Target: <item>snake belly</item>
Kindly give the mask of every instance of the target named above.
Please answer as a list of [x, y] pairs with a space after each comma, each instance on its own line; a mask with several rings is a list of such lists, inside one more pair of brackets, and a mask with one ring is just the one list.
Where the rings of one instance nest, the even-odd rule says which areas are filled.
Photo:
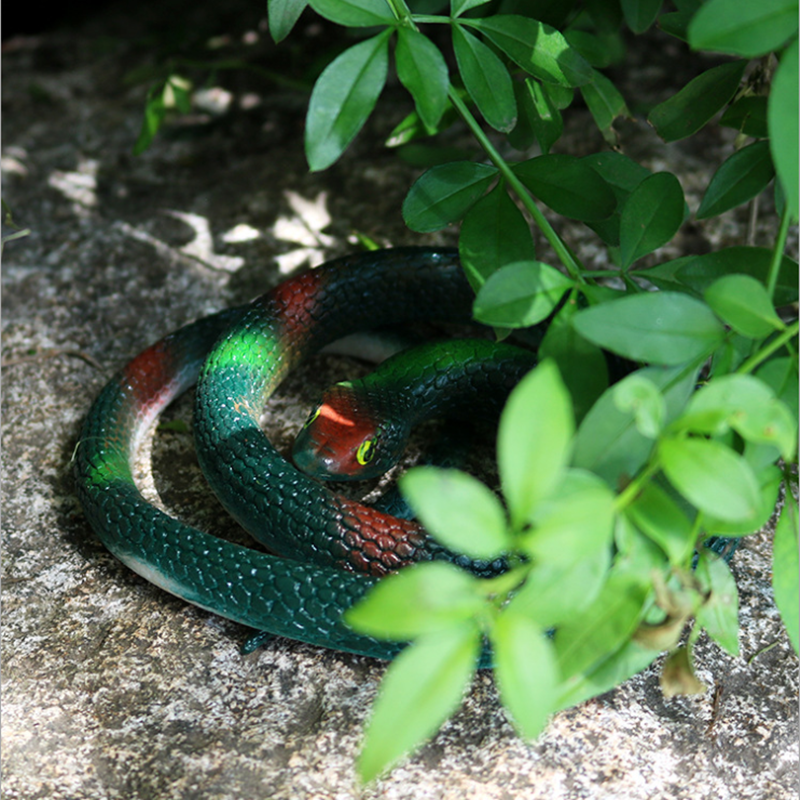
[[[365, 532], [362, 541], [376, 541], [378, 572], [385, 571], [381, 547], [400, 542], [400, 556], [433, 557], [424, 551], [421, 529], [405, 520], [389, 521], [388, 540], [381, 529], [385, 515], [367, 513], [364, 521], [357, 517], [363, 506], [339, 499], [290, 466], [266, 441], [256, 422], [262, 405], [288, 371], [308, 353], [356, 328], [419, 319], [462, 320], [469, 317], [471, 295], [453, 250], [406, 248], [341, 259], [283, 283], [251, 305], [211, 315], [176, 331], [145, 350], [111, 379], [90, 408], [75, 453], [75, 486], [88, 521], [104, 545], [130, 569], [168, 592], [209, 611], [251, 627], [315, 645], [386, 659], [396, 656], [404, 643], [385, 642], [351, 631], [341, 616], [375, 584], [376, 578], [317, 563], [294, 560], [307, 554], [335, 564], [348, 563], [340, 547]], [[268, 555], [219, 539], [170, 517], [144, 498], [135, 483], [132, 462], [138, 446], [166, 405], [195, 382], [202, 369], [205, 391], [197, 393], [196, 439], [203, 444], [198, 457], [226, 506], [258, 527], [266, 519], [264, 538], [295, 558]], [[258, 491], [230, 486], [232, 477], [256, 478]], [[346, 532], [331, 546], [319, 529], [331, 530], [334, 523]], [[240, 511], [251, 502], [266, 515]], [[288, 529], [290, 546], [281, 545], [284, 526]], [[215, 456], [204, 445], [220, 447]]]

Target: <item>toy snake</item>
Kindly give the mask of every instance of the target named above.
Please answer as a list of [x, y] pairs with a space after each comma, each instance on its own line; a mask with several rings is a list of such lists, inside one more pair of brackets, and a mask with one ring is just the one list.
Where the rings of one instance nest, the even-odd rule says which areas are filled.
[[[250, 305], [208, 316], [167, 336], [136, 357], [105, 386], [86, 418], [75, 456], [78, 493], [88, 521], [106, 547], [128, 567], [158, 586], [202, 608], [257, 629], [320, 646], [391, 659], [403, 646], [354, 633], [341, 616], [373, 586], [377, 576], [417, 559], [456, 558], [428, 539], [417, 523], [392, 517], [332, 493], [288, 463], [269, 443], [257, 424], [263, 405], [287, 373], [308, 355], [353, 330], [417, 320], [469, 321], [473, 297], [453, 250], [400, 248], [340, 259], [285, 281]], [[230, 513], [280, 556], [260, 553], [201, 532], [165, 514], [142, 496], [133, 479], [132, 459], [163, 408], [199, 378], [194, 422], [199, 461], [210, 484]], [[475, 570], [490, 572], [497, 566], [476, 564]], [[355, 567], [373, 576], [343, 570]]]
[[397, 464], [408, 444], [412, 428], [427, 419], [443, 416], [454, 417], [467, 423], [473, 420], [495, 420], [510, 391], [537, 362], [532, 352], [517, 347], [479, 339], [454, 339], [423, 344], [394, 355], [365, 377], [354, 381], [344, 381], [329, 387], [295, 439], [292, 457], [295, 464], [306, 473], [320, 480], [364, 480], [378, 477]]

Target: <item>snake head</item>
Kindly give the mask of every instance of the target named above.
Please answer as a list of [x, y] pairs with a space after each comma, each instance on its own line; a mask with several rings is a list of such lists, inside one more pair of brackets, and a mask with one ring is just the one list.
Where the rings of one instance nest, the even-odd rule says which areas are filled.
[[[351, 382], [343, 382], [329, 388], [296, 437], [293, 448], [293, 459], [296, 466], [313, 477], [325, 480], [363, 480], [379, 476], [395, 463], [399, 456], [393, 438], [379, 419], [380, 415], [362, 392]], [[402, 443], [398, 446], [402, 452]]]

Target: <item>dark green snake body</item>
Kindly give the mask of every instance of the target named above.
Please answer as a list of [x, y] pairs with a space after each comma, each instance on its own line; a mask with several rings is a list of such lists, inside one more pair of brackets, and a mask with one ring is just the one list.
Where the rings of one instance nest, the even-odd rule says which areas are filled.
[[[467, 321], [473, 298], [453, 251], [407, 248], [341, 259], [282, 283], [249, 306], [206, 317], [171, 334], [143, 352], [108, 383], [87, 415], [76, 453], [76, 477], [79, 496], [90, 525], [113, 554], [146, 579], [189, 602], [259, 630], [326, 647], [391, 659], [402, 646], [355, 634], [344, 622], [341, 615], [370, 589], [376, 578], [342, 570], [353, 567], [378, 575], [410, 561], [451, 556], [429, 540], [415, 523], [390, 517], [333, 494], [291, 466], [267, 441], [257, 423], [263, 404], [287, 373], [307, 355], [352, 330], [415, 320]], [[135, 450], [163, 408], [199, 378], [194, 429], [202, 468], [224, 505], [248, 530], [282, 557], [264, 554], [213, 537], [171, 518], [144, 499], [135, 484], [131, 465]]]

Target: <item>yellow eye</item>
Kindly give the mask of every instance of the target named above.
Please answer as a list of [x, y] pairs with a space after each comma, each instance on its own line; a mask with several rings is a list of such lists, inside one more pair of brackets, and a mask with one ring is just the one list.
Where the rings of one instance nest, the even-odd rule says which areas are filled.
[[320, 405], [309, 417], [306, 421], [303, 426], [305, 428], [309, 427], [315, 421], [319, 415], [322, 407]]
[[366, 465], [373, 459], [375, 452], [375, 439], [365, 439], [359, 446], [356, 455], [358, 463], [362, 465]]

